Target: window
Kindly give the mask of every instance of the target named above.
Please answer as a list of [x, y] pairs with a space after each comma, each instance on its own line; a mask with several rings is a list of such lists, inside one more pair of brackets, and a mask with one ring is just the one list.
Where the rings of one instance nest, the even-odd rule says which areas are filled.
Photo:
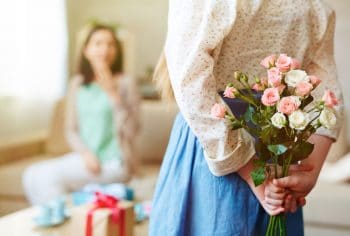
[[12, 1], [1, 1], [0, 6], [0, 28], [1, 32], [0, 47], [0, 96], [8, 96], [13, 97], [49, 100], [53, 100], [63, 95], [67, 72], [67, 37], [65, 0], [14, 0]]

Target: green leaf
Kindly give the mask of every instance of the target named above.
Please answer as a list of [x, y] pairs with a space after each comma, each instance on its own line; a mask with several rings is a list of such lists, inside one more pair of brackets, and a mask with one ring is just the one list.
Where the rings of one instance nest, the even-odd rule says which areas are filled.
[[270, 143], [272, 131], [273, 127], [271, 126], [267, 126], [263, 128], [262, 127], [261, 138], [263, 141], [263, 143]]
[[256, 168], [250, 173], [253, 180], [255, 186], [259, 186], [260, 185], [264, 182], [266, 177], [265, 172], [265, 168], [263, 167], [260, 167]]
[[261, 119], [260, 114], [261, 113], [256, 112], [254, 113], [253, 113], [252, 117], [252, 121], [254, 125], [255, 125], [259, 124]]
[[266, 163], [269, 159], [270, 161], [271, 156], [271, 152], [270, 152], [265, 144], [263, 144], [261, 139], [260, 139], [256, 142], [255, 147], [256, 151], [259, 158], [258, 160], [260, 160], [264, 163]]
[[250, 105], [249, 105], [244, 115], [244, 118], [246, 122], [254, 121], [253, 120], [253, 118], [252, 118], [255, 112], [254, 108]]
[[297, 143], [295, 147], [293, 148], [292, 152], [293, 158], [293, 162], [305, 159], [306, 158], [311, 154], [314, 148], [314, 144], [310, 143], [306, 141], [302, 141], [298, 143]]
[[284, 154], [288, 149], [287, 147], [281, 144], [277, 144], [279, 145], [268, 145], [268, 150], [276, 155], [276, 156]]
[[260, 159], [260, 158], [258, 159], [253, 159], [253, 164], [255, 168], [262, 167], [264, 167], [266, 163], [266, 162]]

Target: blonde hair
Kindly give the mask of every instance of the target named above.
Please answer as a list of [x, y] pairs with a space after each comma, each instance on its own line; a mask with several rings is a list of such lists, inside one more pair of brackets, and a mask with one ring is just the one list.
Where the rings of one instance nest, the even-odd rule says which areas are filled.
[[171, 101], [175, 100], [172, 87], [171, 85], [169, 73], [165, 55], [164, 51], [163, 51], [159, 59], [154, 71], [153, 78], [156, 88], [159, 92], [161, 96], [162, 99], [166, 101]]

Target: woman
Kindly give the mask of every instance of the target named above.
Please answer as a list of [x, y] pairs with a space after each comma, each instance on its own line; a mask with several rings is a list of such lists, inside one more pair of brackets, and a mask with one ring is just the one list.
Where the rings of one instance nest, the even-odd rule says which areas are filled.
[[[252, 138], [243, 130], [231, 130], [229, 124], [210, 115], [211, 107], [216, 103], [223, 103], [217, 92], [223, 91], [228, 83], [233, 81], [233, 72], [238, 70], [262, 76], [264, 72], [259, 66], [260, 60], [271, 54], [285, 53], [300, 60], [307, 71], [320, 77], [326, 85], [341, 97], [338, 83], [333, 55], [334, 12], [320, 0], [273, 1], [269, 0], [203, 1], [169, 0], [168, 30], [164, 53], [156, 71], [155, 78], [165, 95], [171, 95], [172, 90], [180, 111], [175, 122], [160, 173], [154, 198], [149, 231], [151, 236], [163, 235], [172, 236], [189, 235], [194, 236], [265, 235], [269, 215], [275, 215], [283, 211], [291, 212], [287, 217], [287, 235], [303, 236], [303, 222], [301, 209], [297, 207], [305, 204], [305, 196], [310, 192], [316, 181], [323, 162], [331, 144], [337, 136], [338, 130], [328, 132], [321, 130], [310, 140], [316, 144], [313, 152], [303, 165], [292, 167], [291, 176], [255, 188], [248, 173], [252, 170], [255, 153]], [[313, 96], [321, 97], [325, 86], [320, 86]]]
[[33, 165], [26, 170], [23, 180], [25, 191], [29, 200], [33, 204], [39, 204], [59, 196], [78, 189], [91, 182], [104, 184], [116, 182], [125, 182], [129, 180], [133, 171], [134, 155], [133, 139], [138, 129], [138, 94], [132, 79], [122, 73], [122, 52], [120, 44], [116, 37], [113, 29], [105, 25], [94, 25], [88, 32], [81, 51], [77, 74], [71, 81], [66, 104], [66, 111], [65, 124], [67, 140], [73, 151], [65, 156]]

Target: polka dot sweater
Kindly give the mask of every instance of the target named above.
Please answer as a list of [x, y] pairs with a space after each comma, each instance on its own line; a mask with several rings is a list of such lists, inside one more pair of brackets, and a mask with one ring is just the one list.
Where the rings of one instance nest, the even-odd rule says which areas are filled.
[[[252, 137], [244, 130], [231, 130], [228, 121], [213, 118], [210, 113], [211, 107], [217, 102], [224, 103], [217, 92], [224, 90], [227, 84], [233, 81], [233, 72], [239, 70], [249, 74], [263, 76], [266, 72], [259, 64], [262, 59], [271, 54], [285, 53], [301, 62], [304, 70], [321, 78], [323, 82], [314, 92], [315, 98], [320, 98], [326, 88], [332, 89], [340, 99], [341, 90], [337, 80], [333, 49], [333, 43], [335, 20], [335, 14], [332, 9], [321, 0], [191, 0], [169, 0], [168, 30], [165, 51], [170, 77], [175, 97], [181, 112], [192, 130], [201, 143], [210, 170], [214, 175], [221, 176], [237, 171], [253, 157], [255, 152]], [[336, 139], [342, 119], [342, 106], [338, 107], [337, 114], [339, 119], [338, 126], [333, 130], [320, 129], [318, 133]]]

